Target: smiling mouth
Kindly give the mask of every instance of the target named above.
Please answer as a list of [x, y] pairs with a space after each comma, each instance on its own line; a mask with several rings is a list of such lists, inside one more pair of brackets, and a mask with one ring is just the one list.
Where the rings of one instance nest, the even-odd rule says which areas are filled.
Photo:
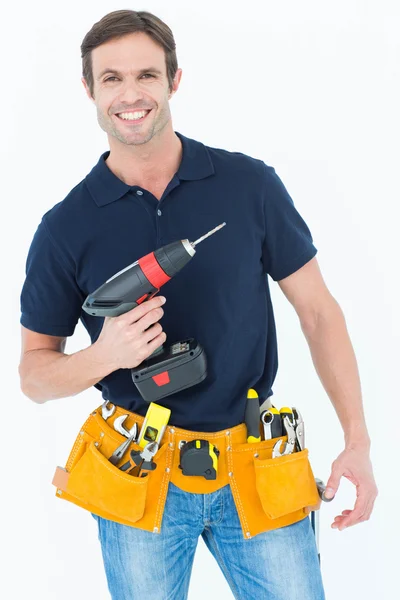
[[[139, 111], [124, 113], [123, 112], [115, 115], [119, 120], [129, 124], [139, 124], [143, 122], [147, 117], [150, 113], [152, 109], [149, 109], [145, 111]], [[133, 117], [134, 114], [136, 118]]]

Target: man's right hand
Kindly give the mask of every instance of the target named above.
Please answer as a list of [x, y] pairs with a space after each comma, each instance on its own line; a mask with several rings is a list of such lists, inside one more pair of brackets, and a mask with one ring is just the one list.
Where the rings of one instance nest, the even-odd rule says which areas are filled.
[[105, 317], [103, 327], [97, 340], [94, 345], [96, 346], [98, 359], [102, 362], [111, 366], [116, 370], [122, 368], [129, 369], [137, 366], [166, 341], [166, 335], [158, 321], [165, 314], [161, 306], [165, 301], [164, 296], [157, 296], [144, 302], [133, 309], [117, 317]]

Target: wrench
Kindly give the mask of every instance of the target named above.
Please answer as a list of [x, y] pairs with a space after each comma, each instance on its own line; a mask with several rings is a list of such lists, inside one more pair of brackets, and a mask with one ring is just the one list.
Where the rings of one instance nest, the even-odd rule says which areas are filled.
[[284, 427], [287, 433], [288, 439], [286, 443], [285, 448], [283, 452], [280, 451], [280, 447], [283, 440], [280, 439], [273, 447], [272, 458], [276, 458], [282, 456], [287, 455], [293, 452], [294, 450], [296, 439], [296, 434], [294, 426], [287, 416], [283, 416], [283, 421]]
[[127, 415], [122, 415], [116, 418], [114, 421], [113, 426], [114, 424], [114, 429], [121, 434], [126, 437], [131, 437], [133, 433], [133, 429], [138, 426], [135, 422], [134, 426], [129, 430], [127, 430], [123, 425], [123, 424], [128, 417], [129, 415], [125, 414]]
[[282, 434], [282, 424], [281, 417], [278, 411], [273, 406], [272, 408], [265, 410], [261, 412], [260, 417], [263, 426], [264, 432], [264, 439], [266, 440], [281, 436]]
[[136, 440], [138, 432], [138, 426], [136, 422], [132, 428], [131, 428], [129, 433], [131, 434], [113, 453], [109, 459], [109, 460], [114, 466], [120, 461], [132, 442]]
[[108, 405], [109, 401], [107, 400], [103, 403], [102, 408], [102, 418], [106, 421], [109, 417], [113, 415], [116, 409], [116, 406], [110, 403], [111, 404], [111, 408], [108, 408]]

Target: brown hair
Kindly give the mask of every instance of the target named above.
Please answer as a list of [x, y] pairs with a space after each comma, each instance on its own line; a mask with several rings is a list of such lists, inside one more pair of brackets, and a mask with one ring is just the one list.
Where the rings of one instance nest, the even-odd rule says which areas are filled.
[[94, 24], [91, 29], [85, 36], [81, 44], [82, 74], [88, 85], [92, 97], [94, 97], [94, 83], [92, 67], [92, 59], [91, 50], [112, 39], [116, 39], [128, 34], [139, 32], [143, 32], [150, 36], [153, 40], [164, 48], [166, 61], [166, 69], [169, 87], [169, 91], [172, 91], [172, 86], [175, 75], [178, 68], [177, 58], [175, 50], [176, 46], [172, 31], [163, 21], [151, 13], [144, 11], [137, 12], [132, 10], [117, 10], [107, 14], [99, 21]]

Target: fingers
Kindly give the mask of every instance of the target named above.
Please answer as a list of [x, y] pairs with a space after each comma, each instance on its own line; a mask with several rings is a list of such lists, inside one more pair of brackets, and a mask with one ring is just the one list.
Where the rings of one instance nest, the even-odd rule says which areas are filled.
[[140, 320], [131, 324], [140, 332], [144, 332], [154, 324], [158, 322], [162, 317], [164, 313], [163, 308], [159, 307], [152, 310], [148, 313], [143, 316]]
[[362, 514], [352, 522], [347, 524], [345, 523], [347, 527], [367, 520], [370, 518], [373, 508], [376, 497], [377, 493], [376, 495], [372, 490], [367, 500], [366, 505]]
[[370, 517], [372, 513], [374, 505], [376, 499], [377, 493], [376, 494], [371, 500], [366, 510], [365, 515], [365, 519], [363, 520], [368, 520]]
[[342, 515], [336, 516], [334, 519], [334, 523], [330, 526], [333, 528], [338, 528], [342, 525], [343, 519], [344, 517], [349, 515], [353, 511], [349, 510], [344, 510], [343, 512], [342, 510]]
[[147, 330], [144, 333], [142, 337], [145, 342], [149, 342], [153, 340], [156, 336], [159, 336], [162, 332], [162, 326], [158, 323], [156, 323]]
[[330, 499], [336, 494], [340, 484], [340, 480], [343, 473], [343, 469], [338, 468], [338, 464], [335, 460], [332, 465], [332, 469], [331, 474], [328, 480], [324, 494], [326, 498]]
[[[325, 497], [331, 497], [336, 492], [339, 486], [340, 479], [343, 475], [357, 487], [357, 499], [353, 510], [344, 510], [341, 515], [336, 516], [331, 526], [340, 530], [364, 521], [370, 518], [375, 500], [378, 494], [378, 490], [375, 483], [369, 457], [361, 447], [359, 450], [350, 450], [346, 448], [332, 464], [332, 471], [325, 490]], [[332, 491], [329, 495], [328, 486]]]
[[165, 332], [161, 332], [159, 335], [149, 342], [147, 346], [147, 350], [149, 351], [149, 355], [152, 353], [160, 346], [165, 342], [166, 338], [167, 337]]
[[[162, 318], [163, 310], [159, 308], [166, 301], [165, 297], [161, 296], [156, 296], [149, 300], [144, 302], [131, 310], [115, 318], [129, 324], [134, 323], [141, 319], [151, 311], [155, 309], [162, 311], [157, 318]], [[147, 326], [148, 326], [155, 322], [158, 319], [151, 320], [151, 316], [147, 321]], [[144, 326], [143, 330], [147, 328]]]
[[[347, 527], [353, 525], [361, 519], [365, 512], [366, 507], [368, 502], [368, 498], [364, 495], [360, 494], [357, 499], [354, 509], [350, 511], [343, 511], [342, 516], [338, 517], [337, 526], [340, 531]], [[346, 512], [349, 514], [344, 514]]]
[[331, 526], [332, 528], [336, 528], [341, 531], [344, 529], [369, 519], [371, 515], [377, 494], [377, 490], [376, 489], [364, 494], [360, 494], [353, 510], [344, 510], [341, 515], [339, 515], [334, 518], [334, 522]]

